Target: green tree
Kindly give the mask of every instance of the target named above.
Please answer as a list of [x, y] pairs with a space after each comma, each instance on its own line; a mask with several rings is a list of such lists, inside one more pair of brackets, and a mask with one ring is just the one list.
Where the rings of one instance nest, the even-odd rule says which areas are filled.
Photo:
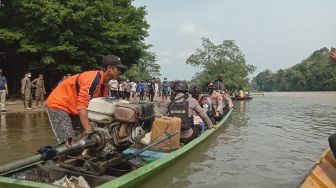
[[221, 44], [215, 45], [210, 40], [206, 38], [202, 38], [202, 49], [196, 49], [196, 52], [194, 53], [188, 58], [186, 63], [196, 67], [200, 67], [203, 68], [203, 71], [195, 75], [192, 82], [197, 84], [201, 86], [206, 86], [207, 83], [212, 82], [217, 79], [219, 74], [222, 73], [224, 74], [224, 81], [226, 86], [230, 89], [235, 89], [242, 88], [248, 85], [248, 80], [247, 76], [255, 70], [255, 66], [247, 64], [243, 54], [239, 48], [233, 40], [224, 40]]
[[272, 74], [269, 70], [264, 71], [258, 74], [253, 80], [254, 86], [257, 89], [267, 91], [275, 90], [280, 91], [325, 91], [336, 90], [336, 64], [330, 62], [329, 54], [329, 50], [326, 48], [321, 48], [321, 49], [314, 51], [310, 56], [299, 63], [287, 69], [279, 69], [276, 73]]
[[154, 62], [158, 61], [157, 60], [155, 54], [153, 53], [146, 52], [143, 56], [143, 57], [139, 59], [139, 61], [135, 64], [128, 70], [126, 71], [125, 75], [133, 80], [137, 81], [146, 80], [150, 80], [150, 79], [159, 77], [161, 75], [160, 72], [160, 65]]
[[146, 12], [144, 7], [137, 8], [131, 5], [132, 0], [103, 0], [89, 1], [73, 0], [69, 1], [63, 0], [29, 0], [15, 1], [3, 0], [0, 9], [0, 51], [5, 52], [8, 57], [11, 57], [12, 62], [20, 62], [21, 65], [28, 64], [31, 69], [45, 69], [53, 78], [56, 72], [60, 74], [67, 73], [73, 73], [98, 67], [103, 56], [110, 53], [118, 55], [124, 64], [130, 66], [137, 63], [149, 46], [144, 43], [144, 39], [148, 36], [148, 31], [149, 25], [145, 19]]
[[273, 87], [273, 73], [269, 70], [268, 69], [260, 73], [254, 78], [256, 83], [258, 87], [257, 90], [264, 91], [272, 91]]

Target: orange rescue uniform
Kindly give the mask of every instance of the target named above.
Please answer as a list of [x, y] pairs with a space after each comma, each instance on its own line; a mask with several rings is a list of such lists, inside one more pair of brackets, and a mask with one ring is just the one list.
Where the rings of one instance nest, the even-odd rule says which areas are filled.
[[[90, 99], [93, 98], [103, 96], [107, 96], [108, 92], [107, 88], [107, 84], [104, 84], [105, 80], [104, 71], [87, 71], [80, 74], [74, 75], [66, 79], [59, 84], [52, 92], [49, 96], [46, 102], [47, 107], [51, 109], [60, 110], [64, 111], [72, 115], [78, 115], [80, 109], [87, 109]], [[76, 88], [76, 82], [78, 83]]]

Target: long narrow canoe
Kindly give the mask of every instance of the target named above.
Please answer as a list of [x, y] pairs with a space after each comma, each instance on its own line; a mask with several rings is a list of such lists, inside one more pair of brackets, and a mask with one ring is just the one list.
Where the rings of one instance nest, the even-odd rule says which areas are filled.
[[335, 188], [336, 186], [336, 161], [330, 149], [331, 148], [327, 148], [323, 153], [318, 161], [316, 161], [313, 167], [308, 174], [304, 179], [300, 185], [300, 188]]
[[[161, 170], [178, 159], [182, 156], [190, 151], [206, 139], [221, 127], [231, 114], [232, 110], [226, 113], [226, 114], [221, 121], [217, 123], [217, 129], [210, 129], [205, 131], [198, 137], [190, 142], [179, 149], [170, 153], [159, 153], [153, 152], [157, 159], [133, 171], [98, 186], [98, 188], [128, 187], [133, 187], [141, 183], [147, 179], [153, 176]], [[42, 187], [49, 188], [55, 188], [59, 186], [57, 186], [45, 183], [42, 183], [25, 180], [20, 180], [2, 176], [0, 176], [0, 187], [13, 188], [21, 187], [30, 188]], [[151, 151], [146, 152], [151, 154]]]

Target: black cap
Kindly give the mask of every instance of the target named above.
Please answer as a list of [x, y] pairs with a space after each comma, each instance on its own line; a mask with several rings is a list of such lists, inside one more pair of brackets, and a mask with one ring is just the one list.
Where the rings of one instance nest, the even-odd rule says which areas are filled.
[[123, 65], [122, 64], [120, 58], [118, 56], [109, 54], [110, 55], [107, 55], [103, 58], [102, 63], [103, 67], [112, 66], [116, 66], [122, 68], [127, 68], [127, 66]]

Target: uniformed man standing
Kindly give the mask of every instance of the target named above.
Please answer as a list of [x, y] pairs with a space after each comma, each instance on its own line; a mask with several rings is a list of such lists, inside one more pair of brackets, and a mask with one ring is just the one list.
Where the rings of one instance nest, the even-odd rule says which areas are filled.
[[6, 77], [2, 75], [2, 71], [0, 68], [0, 112], [4, 112], [5, 110], [5, 105], [6, 95], [8, 95], [8, 89], [7, 84]]
[[32, 101], [32, 96], [31, 91], [32, 87], [32, 83], [30, 79], [31, 77], [31, 73], [28, 72], [22, 80], [21, 93], [24, 100], [24, 105], [27, 110], [32, 109], [30, 108]]
[[43, 74], [39, 74], [39, 77], [33, 80], [32, 82], [33, 86], [35, 89], [35, 107], [42, 107], [43, 102], [45, 94], [46, 94], [45, 87], [44, 83]]

